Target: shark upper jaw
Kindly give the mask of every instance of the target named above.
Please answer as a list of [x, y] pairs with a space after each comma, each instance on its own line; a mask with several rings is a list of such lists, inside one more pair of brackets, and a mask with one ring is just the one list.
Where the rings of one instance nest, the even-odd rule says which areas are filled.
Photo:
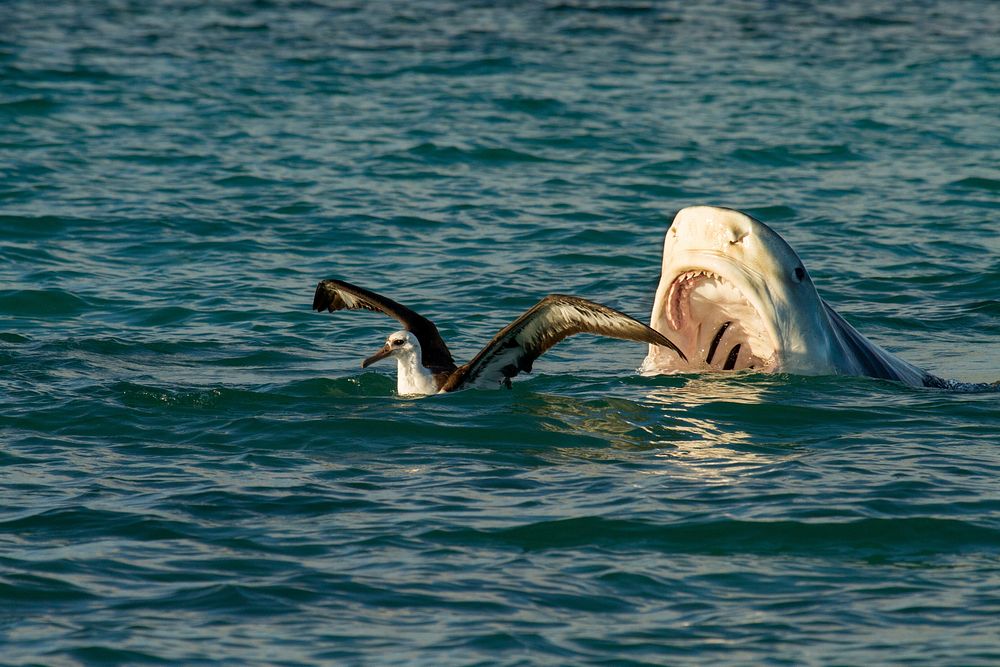
[[693, 372], [711, 370], [753, 370], [764, 372], [779, 370], [782, 346], [780, 333], [775, 325], [775, 318], [769, 315], [774, 310], [767, 293], [754, 289], [755, 277], [747, 275], [749, 267], [743, 267], [715, 253], [672, 265], [669, 273], [665, 273], [658, 290], [651, 325], [655, 330], [672, 335], [691, 361], [670, 358], [651, 350], [643, 371], [668, 372]]

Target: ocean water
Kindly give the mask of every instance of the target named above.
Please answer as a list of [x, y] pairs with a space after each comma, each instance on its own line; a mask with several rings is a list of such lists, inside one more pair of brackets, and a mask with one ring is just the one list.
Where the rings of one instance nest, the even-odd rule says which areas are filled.
[[1000, 665], [1000, 395], [951, 393], [862, 378], [743, 374], [637, 377], [643, 346], [582, 336], [560, 343], [507, 391], [470, 391], [418, 400], [395, 396], [394, 368], [358, 366], [396, 326], [378, 314], [310, 312], [316, 281], [337, 276], [382, 292], [435, 319], [460, 362], [548, 291], [581, 295], [647, 319], [658, 277], [660, 245], [673, 211], [699, 202], [741, 208], [771, 225], [799, 252], [824, 297], [869, 338], [939, 376], [971, 382], [1000, 380], [1000, 4], [988, 1], [687, 3], [634, 0], [445, 1], [179, 0], [2, 1], [0, 9], [0, 657], [3, 665], [641, 665]]

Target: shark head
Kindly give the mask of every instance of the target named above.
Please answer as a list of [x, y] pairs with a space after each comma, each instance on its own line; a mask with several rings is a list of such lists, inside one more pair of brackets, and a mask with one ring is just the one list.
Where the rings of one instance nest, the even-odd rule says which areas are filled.
[[741, 370], [809, 375], [836, 374], [877, 377], [915, 386], [945, 387], [948, 383], [906, 362], [865, 338], [821, 298], [799, 256], [772, 228], [742, 212], [719, 207], [695, 206], [678, 211], [665, 237], [661, 277], [655, 297], [650, 326], [675, 342], [687, 356], [687, 361], [652, 345], [640, 370], [645, 374]]
[[677, 213], [665, 236], [661, 276], [652, 312], [651, 327], [674, 340], [688, 356], [688, 363], [651, 346], [643, 367], [644, 372], [696, 372], [710, 370], [745, 370], [807, 374], [845, 373], [869, 375], [846, 360], [841, 337], [799, 256], [779, 235], [763, 223], [737, 210], [708, 206], [688, 207]]

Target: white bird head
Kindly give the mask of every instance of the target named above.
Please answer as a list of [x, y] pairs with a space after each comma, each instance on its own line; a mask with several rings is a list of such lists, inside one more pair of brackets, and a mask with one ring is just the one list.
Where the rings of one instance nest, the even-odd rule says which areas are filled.
[[389, 357], [393, 357], [400, 361], [404, 361], [409, 358], [420, 359], [420, 346], [416, 336], [407, 331], [403, 330], [392, 333], [388, 336], [384, 345], [379, 351], [362, 361], [362, 369], [374, 363]]

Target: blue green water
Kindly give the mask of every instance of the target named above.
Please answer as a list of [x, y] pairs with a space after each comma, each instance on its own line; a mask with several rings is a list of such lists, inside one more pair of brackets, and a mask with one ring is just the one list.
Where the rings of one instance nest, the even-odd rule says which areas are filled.
[[5, 0], [0, 15], [0, 664], [245, 665], [1000, 664], [1000, 401], [998, 395], [949, 393], [860, 378], [739, 374], [637, 378], [642, 345], [580, 336], [557, 346], [509, 391], [471, 391], [419, 400], [395, 397], [394, 368], [358, 368], [395, 324], [372, 313], [311, 313], [312, 290], [319, 279], [337, 276], [385, 293], [434, 318], [460, 361], [548, 291], [578, 294], [647, 319], [658, 277], [661, 239], [674, 210], [699, 202], [741, 208], [770, 224], [797, 249], [824, 297], [868, 337], [939, 376], [973, 382], [1000, 380], [1000, 4], [988, 1], [719, 3], [570, 0], [519, 2], [240, 0], [82, 0], [64, 3]]

